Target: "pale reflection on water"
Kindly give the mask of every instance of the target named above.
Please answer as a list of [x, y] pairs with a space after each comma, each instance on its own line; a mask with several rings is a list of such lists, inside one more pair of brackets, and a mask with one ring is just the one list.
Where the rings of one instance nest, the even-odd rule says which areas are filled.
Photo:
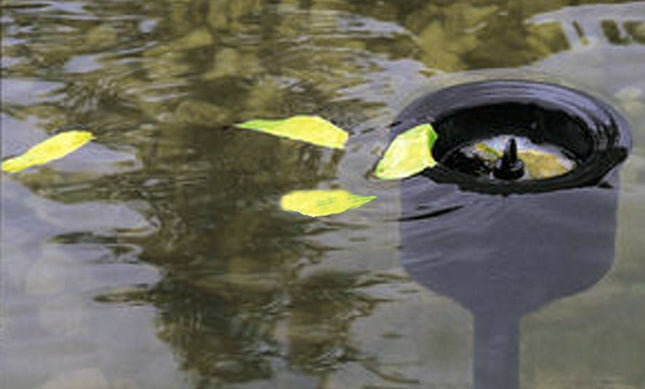
[[[61, 128], [88, 128], [98, 139], [80, 151], [50, 165], [14, 175], [2, 175], [2, 199], [0, 387], [7, 388], [467, 388], [471, 387], [472, 317], [452, 301], [424, 290], [408, 279], [398, 261], [398, 184], [372, 181], [366, 175], [387, 143], [389, 122], [403, 106], [427, 87], [485, 76], [490, 68], [514, 68], [517, 74], [536, 73], [579, 87], [612, 103], [626, 114], [634, 129], [634, 149], [622, 172], [616, 262], [610, 274], [590, 291], [555, 303], [523, 319], [521, 334], [521, 388], [642, 388], [645, 378], [644, 242], [640, 237], [645, 213], [645, 70], [645, 7], [642, 2], [500, 1], [467, 2], [191, 0], [96, 2], [10, 1], [2, 3], [2, 156], [16, 154]], [[347, 151], [333, 151], [230, 128], [232, 123], [258, 117], [282, 117], [315, 112], [351, 132]], [[336, 187], [378, 196], [378, 202], [339, 216], [312, 220], [279, 211], [278, 196], [291, 190]]]

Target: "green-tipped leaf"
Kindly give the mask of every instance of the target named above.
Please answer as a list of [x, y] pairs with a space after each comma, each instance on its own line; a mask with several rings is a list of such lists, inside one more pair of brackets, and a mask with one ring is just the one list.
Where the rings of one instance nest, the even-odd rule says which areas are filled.
[[348, 137], [348, 133], [330, 122], [317, 116], [298, 115], [284, 120], [251, 120], [237, 125], [238, 128], [253, 130], [273, 135], [306, 142], [316, 145], [333, 148], [342, 149]]
[[404, 132], [398, 135], [390, 145], [376, 167], [375, 176], [381, 179], [400, 179], [408, 177], [418, 173], [422, 171], [426, 168], [435, 166], [436, 162], [432, 156], [431, 150], [438, 136], [430, 124], [422, 124]]
[[83, 146], [93, 138], [92, 133], [85, 131], [68, 131], [53, 136], [34, 146], [21, 155], [4, 161], [1, 166], [2, 170], [6, 172], [16, 172], [38, 165], [42, 165], [54, 160], [61, 158]]
[[281, 200], [281, 208], [286, 211], [297, 212], [307, 216], [316, 217], [325, 216], [342, 213], [350, 209], [359, 207], [373, 200], [377, 196], [362, 196], [353, 194], [344, 190], [308, 190], [304, 191], [293, 191], [283, 196]]

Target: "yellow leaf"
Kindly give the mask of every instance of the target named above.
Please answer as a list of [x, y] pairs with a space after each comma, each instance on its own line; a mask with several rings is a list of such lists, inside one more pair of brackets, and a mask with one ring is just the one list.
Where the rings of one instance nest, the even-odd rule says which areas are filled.
[[396, 137], [388, 148], [376, 167], [375, 174], [377, 178], [384, 179], [399, 179], [411, 176], [420, 172], [426, 168], [435, 166], [436, 162], [432, 156], [431, 149], [437, 139], [437, 135], [433, 128], [430, 124], [422, 124], [404, 132]]
[[6, 172], [16, 172], [38, 165], [42, 165], [54, 160], [59, 159], [76, 150], [91, 140], [93, 136], [90, 132], [84, 131], [68, 131], [53, 136], [34, 146], [20, 156], [9, 159], [3, 162], [1, 166], [2, 170]]
[[334, 125], [328, 121], [317, 116], [310, 116], [300, 115], [282, 120], [252, 120], [237, 125], [238, 128], [248, 129], [310, 143], [316, 145], [341, 149], [343, 148], [348, 137], [348, 133]]
[[[554, 154], [537, 150], [524, 150], [518, 152], [518, 156], [524, 163], [529, 176], [532, 179], [544, 179], [558, 176], [566, 173], [573, 168], [571, 161], [568, 161]], [[567, 162], [569, 162], [569, 166], [567, 166]]]
[[293, 191], [283, 196], [281, 200], [281, 208], [286, 211], [291, 211], [298, 212], [304, 215], [314, 217], [325, 216], [342, 213], [353, 208], [359, 207], [373, 200], [377, 196], [362, 196], [353, 194], [344, 190], [308, 190], [306, 191]]

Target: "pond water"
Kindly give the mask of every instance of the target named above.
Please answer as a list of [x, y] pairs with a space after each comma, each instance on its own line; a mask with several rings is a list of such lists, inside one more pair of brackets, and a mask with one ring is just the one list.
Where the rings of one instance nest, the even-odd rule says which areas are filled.
[[[373, 180], [368, 173], [388, 143], [388, 125], [405, 105], [432, 87], [505, 74], [549, 80], [576, 87], [614, 105], [632, 124], [634, 147], [622, 170], [618, 198], [615, 260], [611, 269], [593, 288], [550, 304], [521, 318], [519, 380], [523, 389], [598, 388], [645, 389], [645, 65], [645, 2], [574, 0], [484, 0], [478, 1], [230, 0], [86, 1], [4, 0], [2, 7], [2, 156], [15, 155], [61, 129], [88, 129], [97, 140], [61, 160], [16, 174], [2, 174], [0, 386], [7, 389], [118, 388], [340, 388], [472, 388], [473, 316], [460, 305], [413, 282], [400, 263], [399, 183]], [[337, 151], [233, 128], [231, 124], [254, 118], [279, 118], [317, 113], [350, 132], [347, 150]], [[362, 207], [337, 216], [313, 219], [279, 210], [279, 197], [292, 190], [336, 187], [379, 198]], [[488, 217], [480, 206], [462, 209], [471, 224]], [[440, 213], [434, 219], [435, 230], [451, 227]]]

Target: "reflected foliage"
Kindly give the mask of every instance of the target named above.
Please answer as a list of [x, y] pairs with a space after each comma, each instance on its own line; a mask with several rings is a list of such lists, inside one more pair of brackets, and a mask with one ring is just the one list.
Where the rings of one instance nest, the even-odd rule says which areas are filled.
[[[524, 65], [570, 48], [568, 37], [561, 24], [531, 22], [531, 16], [593, 1], [480, 0], [476, 1], [187, 0], [95, 2], [29, 2], [9, 0], [3, 2], [2, 82], [22, 81], [3, 96], [2, 114], [53, 135], [62, 125], [89, 129], [103, 146], [135, 155], [137, 163], [117, 161], [102, 171], [47, 168], [19, 176], [20, 182], [43, 197], [70, 204], [92, 201], [123, 203], [141, 211], [155, 228], [152, 235], [66, 234], [58, 239], [67, 244], [96, 244], [114, 248], [141, 247], [137, 259], [159, 267], [164, 275], [157, 284], [95, 296], [98, 302], [117, 304], [152, 304], [157, 310], [157, 336], [173, 347], [183, 369], [201, 377], [201, 387], [230, 382], [266, 380], [286, 370], [295, 369], [321, 382], [341, 366], [370, 359], [352, 344], [350, 328], [357, 318], [368, 316], [383, 301], [359, 291], [366, 272], [311, 270], [339, 250], [319, 236], [333, 235], [332, 243], [365, 226], [325, 224], [281, 212], [278, 205], [280, 194], [335, 184], [344, 153], [232, 129], [232, 124], [256, 117], [289, 117], [298, 114], [321, 115], [351, 133], [369, 118], [391, 117], [387, 103], [403, 78], [418, 77], [399, 70], [400, 61], [414, 61], [425, 74], [463, 70]], [[610, 44], [644, 44], [643, 20], [597, 20]], [[375, 284], [395, 282], [387, 278]]]

